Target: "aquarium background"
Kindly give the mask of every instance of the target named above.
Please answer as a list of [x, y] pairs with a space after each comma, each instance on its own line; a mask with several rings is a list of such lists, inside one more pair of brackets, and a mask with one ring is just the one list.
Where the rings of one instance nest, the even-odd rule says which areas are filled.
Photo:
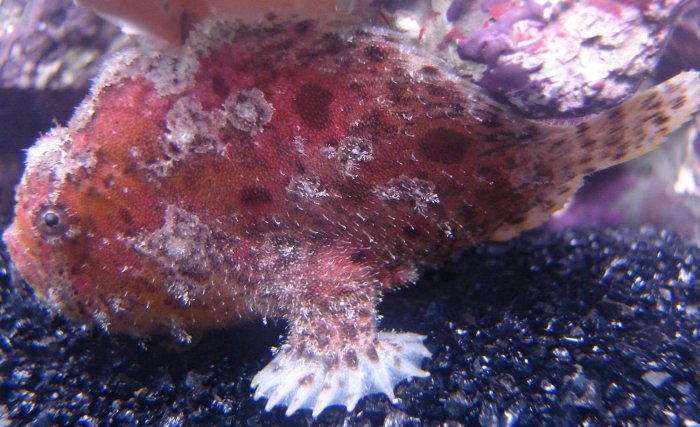
[[[700, 293], [698, 285], [698, 202], [696, 145], [698, 121], [676, 134], [672, 142], [653, 155], [592, 177], [570, 206], [545, 227], [504, 243], [479, 245], [443, 267], [425, 273], [416, 286], [386, 297], [380, 308], [384, 329], [411, 330], [428, 335], [427, 346], [435, 355], [423, 365], [432, 377], [404, 382], [396, 388], [397, 405], [378, 395], [362, 399], [351, 415], [342, 408], [330, 408], [313, 422], [309, 410], [285, 418], [283, 407], [264, 413], [264, 403], [251, 400], [250, 379], [270, 358], [269, 347], [277, 345], [284, 325], [253, 325], [211, 333], [190, 348], [180, 349], [160, 340], [141, 341], [68, 322], [37, 303], [28, 287], [14, 276], [2, 246], [0, 272], [0, 425], [303, 425], [313, 423], [320, 425], [575, 425], [583, 424], [690, 425], [700, 424]], [[0, 222], [3, 227], [12, 219], [12, 189], [22, 170], [23, 149], [55, 123], [65, 123], [84, 94], [103, 54], [124, 39], [117, 28], [66, 0], [0, 1], [0, 85]], [[658, 50], [659, 64], [641, 73], [657, 82], [687, 68], [700, 68], [700, 1], [688, 2], [665, 48]], [[499, 79], [512, 80], [524, 71], [512, 67], [485, 73], [475, 80], [502, 98], [533, 89], [500, 85]], [[381, 6], [396, 20], [418, 7], [419, 1], [385, 1]], [[471, 57], [467, 48], [461, 59], [490, 68], [492, 57]], [[658, 32], [672, 29], [665, 22], [653, 27]], [[498, 55], [512, 55], [517, 52], [498, 51]]]

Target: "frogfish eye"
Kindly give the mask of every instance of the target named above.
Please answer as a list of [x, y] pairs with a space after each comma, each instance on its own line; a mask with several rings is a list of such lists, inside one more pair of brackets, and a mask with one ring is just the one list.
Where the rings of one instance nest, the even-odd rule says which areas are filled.
[[60, 222], [60, 220], [58, 216], [55, 212], [46, 212], [44, 216], [44, 222], [47, 227], [52, 227], [57, 226]]
[[40, 210], [35, 220], [35, 224], [42, 234], [47, 236], [56, 237], [65, 234], [69, 228], [67, 214], [61, 207], [55, 206], [47, 206]]

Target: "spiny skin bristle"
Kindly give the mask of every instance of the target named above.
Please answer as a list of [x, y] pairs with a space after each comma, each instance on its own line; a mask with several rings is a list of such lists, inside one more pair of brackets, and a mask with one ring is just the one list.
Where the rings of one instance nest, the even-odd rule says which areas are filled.
[[[166, 334], [185, 344], [199, 330], [222, 327], [256, 317], [286, 318], [290, 333], [280, 353], [255, 377], [256, 397], [268, 398], [268, 408], [277, 404], [319, 412], [332, 403], [351, 408], [366, 393], [382, 392], [391, 396], [393, 385], [404, 379], [424, 375], [419, 362], [429, 354], [419, 335], [379, 332], [376, 308], [382, 293], [414, 281], [420, 271], [444, 261], [466, 247], [485, 240], [507, 238], [544, 222], [578, 187], [587, 167], [602, 168], [609, 164], [619, 141], [625, 144], [618, 161], [650, 149], [691, 113], [690, 103], [697, 103], [697, 74], [686, 74], [574, 129], [549, 126], [527, 120], [444, 71], [432, 58], [407, 49], [399, 34], [317, 21], [269, 17], [255, 24], [217, 20], [199, 24], [181, 50], [163, 52], [137, 48], [118, 54], [97, 78], [91, 94], [68, 126], [42, 136], [36, 149], [29, 150], [26, 173], [17, 190], [16, 218], [3, 237], [17, 267], [41, 297], [68, 316], [100, 325], [104, 329], [137, 335]], [[590, 139], [593, 147], [584, 152], [576, 143]], [[637, 147], [629, 141], [636, 131], [641, 137]], [[635, 119], [632, 106], [646, 111]]]

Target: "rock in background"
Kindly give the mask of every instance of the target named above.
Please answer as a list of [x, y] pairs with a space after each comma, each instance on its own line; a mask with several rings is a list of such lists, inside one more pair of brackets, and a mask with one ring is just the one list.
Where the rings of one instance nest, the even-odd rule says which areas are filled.
[[0, 172], [0, 223], [11, 221], [13, 198], [13, 188], [20, 175], [23, 159], [22, 149], [28, 147], [40, 133], [50, 128], [54, 120], [63, 123], [70, 117], [73, 109], [85, 94], [91, 78], [95, 75], [102, 57], [119, 33], [117, 28], [106, 23], [91, 12], [75, 7], [70, 0], [3, 0], [0, 4], [0, 91]]
[[425, 48], [438, 54], [463, 78], [479, 84], [498, 99], [513, 105], [526, 115], [537, 118], [556, 118], [581, 116], [602, 111], [621, 102], [635, 92], [656, 66], [677, 17], [685, 4], [686, 0], [647, 0], [636, 2], [612, 0], [453, 0], [407, 1], [378, 0], [387, 19], [393, 26], [408, 33]]

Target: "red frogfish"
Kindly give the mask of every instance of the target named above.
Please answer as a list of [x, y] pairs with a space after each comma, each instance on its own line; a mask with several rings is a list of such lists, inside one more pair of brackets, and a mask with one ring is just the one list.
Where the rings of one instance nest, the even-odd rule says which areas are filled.
[[27, 153], [26, 169], [17, 189], [15, 220], [3, 235], [16, 269], [49, 305], [70, 318], [99, 325], [111, 331], [139, 336], [170, 334], [185, 342], [195, 332], [225, 327], [258, 318], [282, 318], [288, 322], [288, 336], [272, 360], [254, 378], [255, 398], [267, 398], [266, 409], [285, 404], [288, 414], [307, 407], [315, 416], [332, 404], [352, 410], [361, 397], [377, 392], [393, 397], [393, 386], [406, 378], [427, 376], [420, 363], [430, 355], [420, 334], [379, 330], [376, 306], [384, 293], [414, 282], [421, 272], [479, 242], [506, 239], [539, 225], [564, 206], [587, 174], [650, 152], [695, 113], [700, 103], [700, 74], [688, 71], [603, 113], [569, 125], [529, 121], [450, 72], [448, 67], [391, 31], [324, 20], [286, 18], [270, 15], [256, 23], [211, 18], [197, 25], [182, 47], [159, 50], [131, 46], [111, 56], [67, 127], [58, 126], [41, 137]]

